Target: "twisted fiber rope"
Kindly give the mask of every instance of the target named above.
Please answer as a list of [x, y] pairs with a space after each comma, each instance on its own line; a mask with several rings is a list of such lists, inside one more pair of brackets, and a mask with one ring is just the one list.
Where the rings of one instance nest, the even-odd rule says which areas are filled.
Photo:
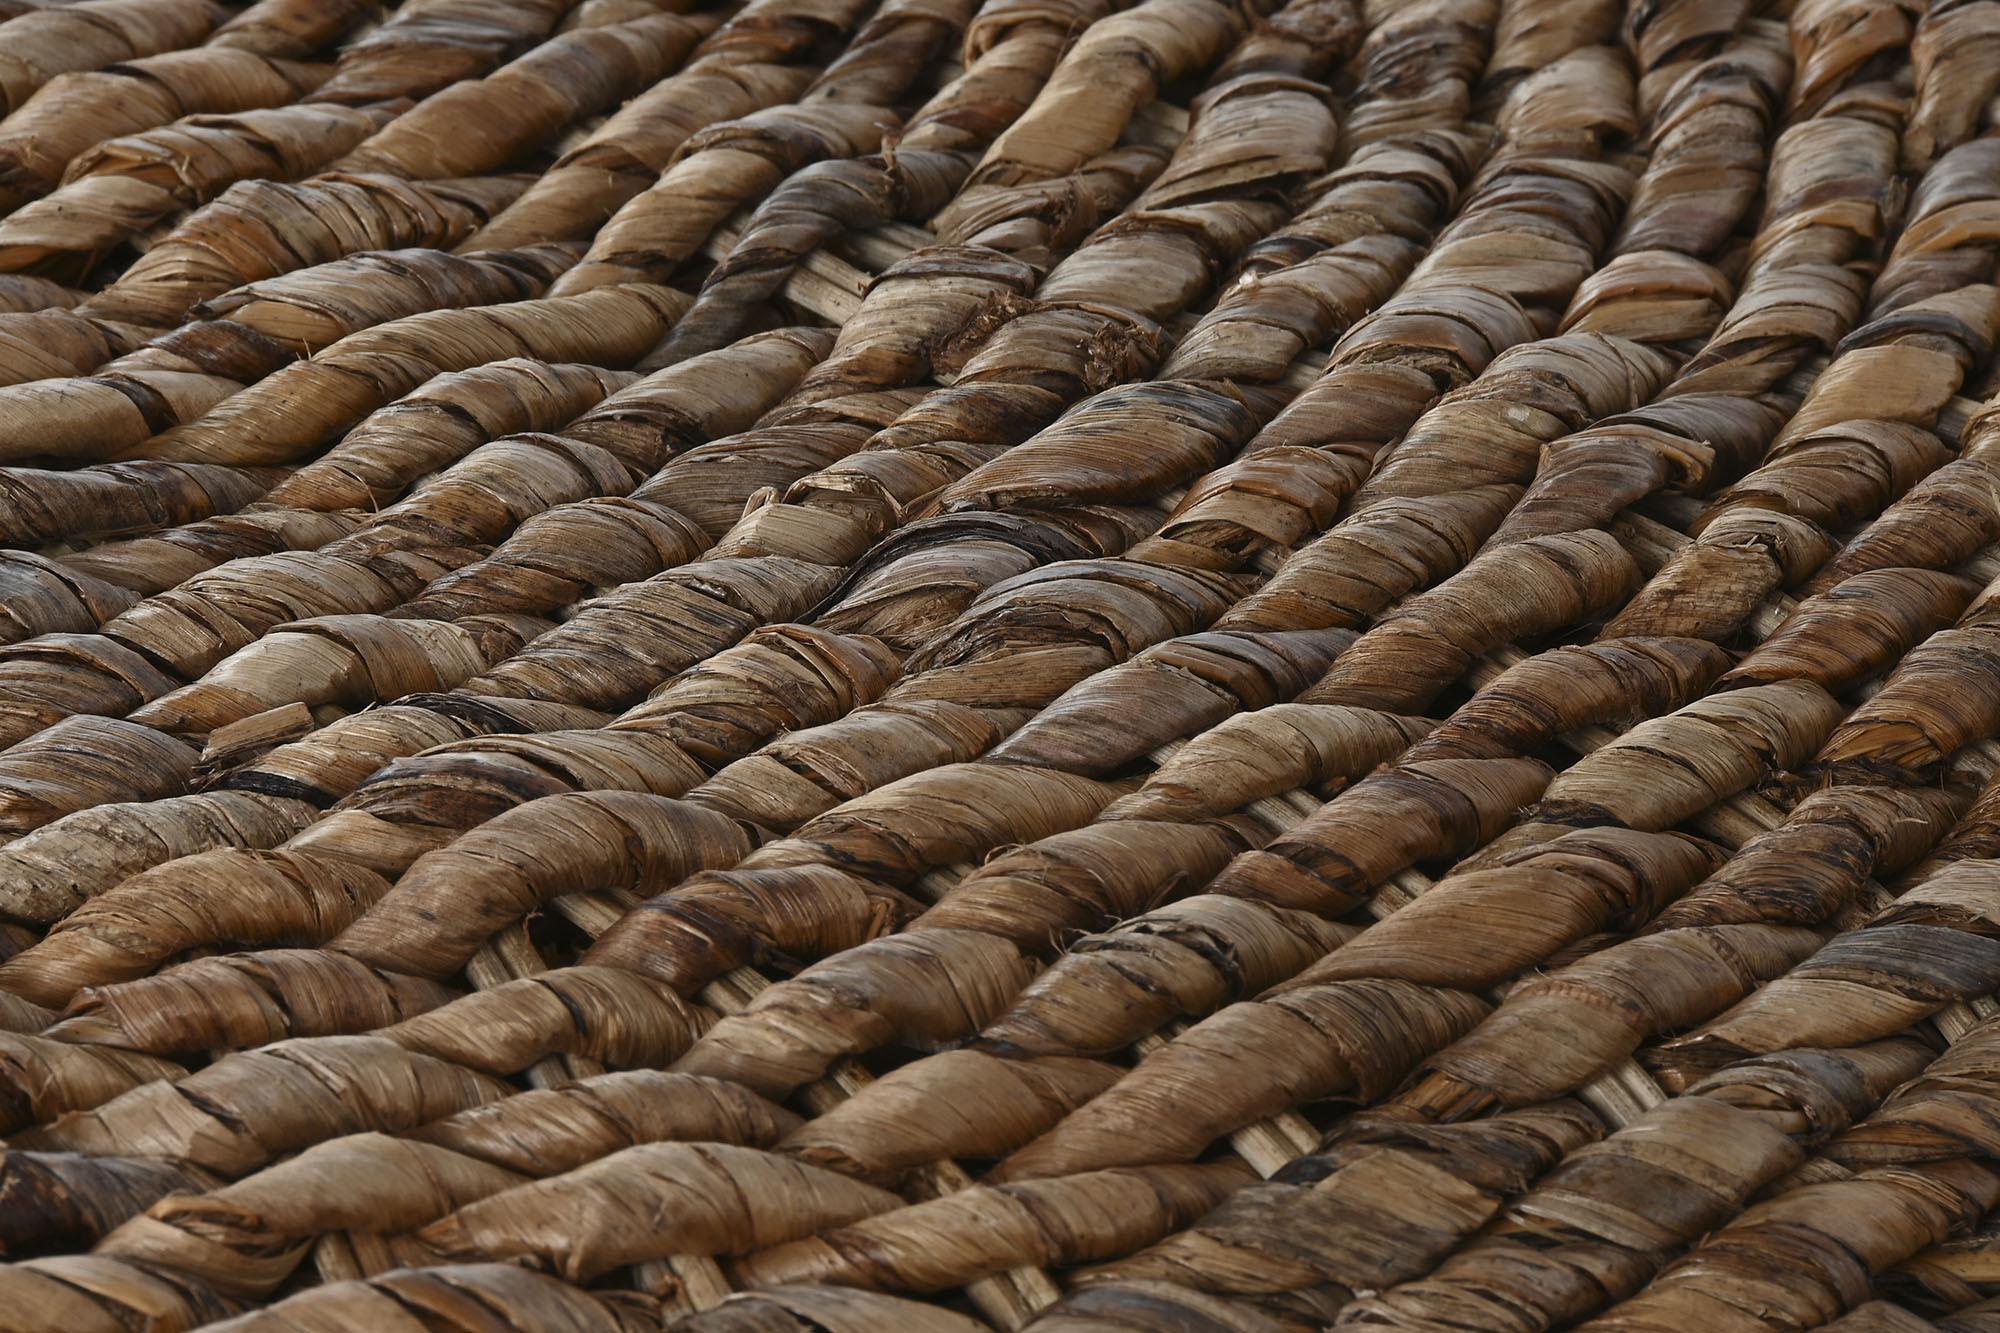
[[635, 0], [145, 5], [0, 6], [0, 873], [0, 1327], [618, 1329], [1984, 1328], [1992, 1320], [2000, 694], [1994, 392], [2000, 193], [1985, 117], [2000, 85], [2000, 5], [1847, 0], [1630, 8], [1594, 1], [921, 0], [703, 8]]

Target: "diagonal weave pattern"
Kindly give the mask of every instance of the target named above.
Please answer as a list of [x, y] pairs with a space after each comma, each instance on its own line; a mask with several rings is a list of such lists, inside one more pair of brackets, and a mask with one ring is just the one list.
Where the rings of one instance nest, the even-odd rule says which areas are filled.
[[1307, 1330], [1958, 1333], [2000, 1329], [2000, 4], [1996, 0], [556, 0], [0, 0], [0, 1333], [383, 1330], [387, 1333], [1303, 1333]]

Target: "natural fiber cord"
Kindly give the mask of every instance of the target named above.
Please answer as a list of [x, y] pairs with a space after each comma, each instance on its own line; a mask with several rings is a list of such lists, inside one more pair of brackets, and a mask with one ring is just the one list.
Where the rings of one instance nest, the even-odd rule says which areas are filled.
[[2000, 0], [572, 0], [0, 0], [0, 1332], [768, 1333], [1979, 1332], [2000, 1321]]

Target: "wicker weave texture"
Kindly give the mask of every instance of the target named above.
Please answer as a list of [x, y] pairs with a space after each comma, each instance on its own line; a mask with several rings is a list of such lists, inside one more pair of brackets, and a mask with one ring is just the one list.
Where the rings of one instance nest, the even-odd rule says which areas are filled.
[[1310, 1333], [2000, 1331], [2000, 0], [1115, 0], [0, 0], [0, 1333], [635, 1333]]

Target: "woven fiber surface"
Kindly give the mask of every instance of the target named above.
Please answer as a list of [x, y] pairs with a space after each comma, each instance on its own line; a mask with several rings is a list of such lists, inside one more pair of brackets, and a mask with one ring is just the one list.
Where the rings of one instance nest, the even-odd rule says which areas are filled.
[[1312, 1330], [1971, 1333], [2000, 1323], [2000, 0], [676, 0], [0, 0], [0, 1333], [636, 1333], [1308, 1333]]

